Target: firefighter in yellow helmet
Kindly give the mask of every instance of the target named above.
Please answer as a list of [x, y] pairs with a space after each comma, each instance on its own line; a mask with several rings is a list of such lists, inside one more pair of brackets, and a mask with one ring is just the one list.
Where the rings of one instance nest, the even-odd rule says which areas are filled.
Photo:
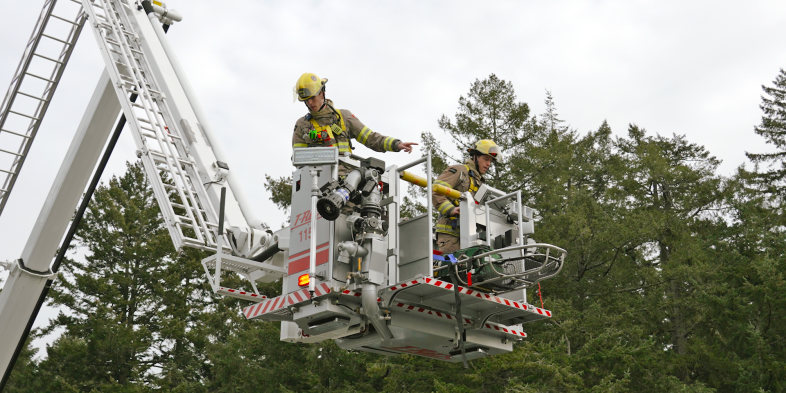
[[366, 126], [347, 109], [336, 109], [332, 101], [325, 98], [325, 86], [328, 80], [311, 73], [304, 73], [298, 79], [293, 90], [296, 99], [306, 104], [309, 113], [298, 119], [294, 128], [292, 140], [293, 148], [320, 146], [337, 146], [341, 155], [352, 153], [352, 138], [375, 151], [380, 152], [390, 151], [395, 152], [403, 151], [411, 153], [417, 143], [406, 142], [374, 132]]
[[[485, 181], [483, 176], [488, 170], [493, 162], [497, 161], [501, 154], [501, 149], [493, 140], [480, 140], [467, 150], [471, 157], [463, 164], [449, 166], [433, 183], [438, 184], [455, 189], [461, 192], [468, 191], [474, 196], [478, 189]], [[460, 249], [458, 218], [460, 211], [457, 200], [452, 200], [440, 194], [432, 193], [432, 204], [439, 211], [440, 215], [436, 225], [437, 239], [437, 249], [444, 254], [450, 254]]]

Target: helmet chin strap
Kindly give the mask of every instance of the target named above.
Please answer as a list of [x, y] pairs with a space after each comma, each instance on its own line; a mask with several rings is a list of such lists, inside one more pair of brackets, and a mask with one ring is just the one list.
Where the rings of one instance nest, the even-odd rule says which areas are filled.
[[[320, 94], [322, 94], [323, 98], [323, 103], [321, 107], [317, 110], [314, 112], [319, 112], [326, 106], [327, 102], [325, 95], [324, 88], [323, 89]], [[306, 101], [303, 101], [309, 111], [311, 110], [311, 109]]]
[[317, 112], [321, 111], [327, 104], [327, 100], [326, 100], [324, 88], [321, 93], [323, 98], [323, 103], [322, 105]]

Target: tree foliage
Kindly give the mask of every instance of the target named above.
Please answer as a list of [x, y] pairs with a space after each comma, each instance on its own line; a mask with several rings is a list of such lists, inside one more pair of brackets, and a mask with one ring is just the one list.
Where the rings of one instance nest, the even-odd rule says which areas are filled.
[[[443, 135], [422, 134], [425, 149], [433, 154], [435, 175], [458, 160], [472, 141], [493, 138], [504, 150], [503, 158], [488, 177], [493, 186], [506, 190], [521, 189], [525, 204], [537, 210], [535, 240], [567, 248], [568, 254], [562, 273], [529, 293], [529, 302], [553, 310], [554, 318], [523, 326], [529, 338], [514, 345], [513, 353], [472, 361], [470, 368], [407, 355], [388, 357], [342, 350], [330, 341], [317, 344], [290, 344], [279, 341], [279, 324], [248, 321], [240, 314], [241, 300], [213, 297], [202, 277], [199, 252], [174, 253], [139, 165], [129, 165], [127, 173], [99, 189], [77, 235], [85, 257], [68, 260], [67, 280], [59, 283], [52, 300], [66, 311], [50, 324], [65, 331], [41, 358], [28, 346], [12, 376], [8, 391], [121, 392], [172, 391], [371, 392], [667, 392], [786, 391], [786, 275], [786, 234], [780, 196], [784, 171], [786, 73], [782, 70], [762, 101], [762, 121], [755, 131], [778, 149], [776, 153], [748, 154], [755, 167], [726, 178], [718, 174], [719, 159], [683, 135], [653, 135], [634, 123], [616, 135], [605, 120], [596, 129], [579, 133], [560, 117], [554, 97], [546, 91], [544, 113], [531, 116], [528, 104], [518, 101], [512, 84], [493, 75], [473, 83], [453, 119], [444, 115], [437, 121]], [[266, 188], [279, 208], [288, 209], [291, 179], [266, 177]], [[412, 187], [402, 216], [414, 216], [425, 211], [413, 198], [427, 196], [422, 189]], [[260, 285], [268, 296], [278, 295], [280, 283]]]

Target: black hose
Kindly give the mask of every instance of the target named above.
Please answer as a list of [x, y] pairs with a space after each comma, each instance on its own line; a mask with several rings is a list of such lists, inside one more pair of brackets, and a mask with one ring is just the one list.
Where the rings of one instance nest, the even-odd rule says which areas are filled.
[[271, 257], [277, 253], [283, 251], [278, 246], [278, 242], [276, 242], [261, 253], [254, 257], [250, 259], [258, 262], [263, 262]]
[[146, 14], [148, 15], [155, 12], [150, 1], [149, 0], [145, 0], [141, 2], [142, 7], [143, 7]]
[[464, 342], [464, 328], [463, 324], [464, 322], [461, 310], [461, 301], [458, 282], [459, 283], [458, 275], [456, 271], [456, 265], [454, 264], [452, 269], [449, 269], [450, 275], [454, 285], [454, 293], [456, 312], [456, 316], [459, 333], [458, 344], [459, 342], [459, 348], [461, 352], [463, 365], [465, 369], [469, 369], [467, 360]]

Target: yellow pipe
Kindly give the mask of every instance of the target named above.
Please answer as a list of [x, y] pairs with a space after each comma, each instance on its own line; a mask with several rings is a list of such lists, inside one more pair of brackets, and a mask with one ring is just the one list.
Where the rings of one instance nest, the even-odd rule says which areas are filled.
[[[400, 179], [410, 183], [421, 187], [426, 188], [428, 183], [426, 179], [422, 177], [418, 176], [406, 171], [402, 171], [400, 174]], [[454, 189], [437, 184], [432, 184], [432, 188], [435, 193], [446, 196], [453, 199], [458, 199], [461, 197], [461, 193]]]

